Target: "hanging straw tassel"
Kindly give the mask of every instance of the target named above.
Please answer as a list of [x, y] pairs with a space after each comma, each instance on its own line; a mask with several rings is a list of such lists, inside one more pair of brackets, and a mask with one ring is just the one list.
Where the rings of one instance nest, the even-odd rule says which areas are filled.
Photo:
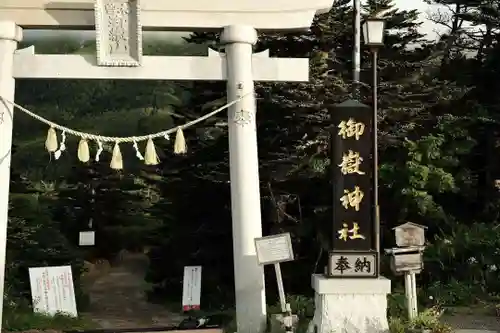
[[118, 143], [115, 143], [113, 150], [112, 157], [110, 164], [110, 167], [115, 170], [122, 170], [123, 168], [123, 160], [119, 145]]
[[178, 127], [176, 134], [176, 137], [174, 145], [174, 153], [177, 154], [185, 154], [187, 151], [187, 147], [184, 135], [181, 127]]
[[78, 158], [81, 162], [86, 163], [90, 160], [90, 156], [89, 147], [86, 139], [81, 139], [78, 146], [78, 153], [77, 151]]
[[144, 160], [146, 165], [158, 165], [159, 163], [159, 159], [156, 152], [155, 146], [153, 141], [150, 137], [147, 142]]
[[58, 143], [57, 134], [54, 128], [52, 126], [48, 131], [47, 138], [45, 144], [46, 149], [49, 153], [53, 153], [57, 151], [58, 147]]

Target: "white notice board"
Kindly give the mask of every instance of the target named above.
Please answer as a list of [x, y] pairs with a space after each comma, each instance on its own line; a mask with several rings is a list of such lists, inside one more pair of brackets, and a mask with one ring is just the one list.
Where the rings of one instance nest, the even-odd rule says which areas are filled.
[[79, 246], [94, 246], [95, 244], [95, 232], [93, 231], [83, 231], [79, 233]]
[[55, 267], [41, 267], [29, 268], [30, 285], [34, 311], [51, 315], [59, 313], [64, 313], [72, 316], [77, 317], [77, 312], [75, 296], [71, 266], [57, 266]]
[[259, 264], [264, 265], [272, 264], [294, 260], [294, 256], [293, 251], [290, 234], [288, 233], [284, 233], [282, 234], [273, 235], [260, 238], [255, 238], [255, 243], [258, 261], [259, 261]]
[[184, 266], [183, 290], [183, 294], [182, 301], [183, 311], [196, 310], [200, 310], [201, 298], [201, 280], [202, 266]]

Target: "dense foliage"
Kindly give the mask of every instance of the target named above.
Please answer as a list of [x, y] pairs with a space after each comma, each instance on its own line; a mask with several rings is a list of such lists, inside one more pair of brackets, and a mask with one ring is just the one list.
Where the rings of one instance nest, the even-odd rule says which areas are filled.
[[[380, 53], [379, 137], [380, 147], [380, 195], [383, 248], [392, 246], [392, 227], [406, 220], [428, 226], [429, 243], [425, 271], [421, 277], [427, 294], [446, 298], [446, 302], [472, 301], [475, 296], [499, 293], [500, 245], [498, 175], [499, 164], [500, 102], [496, 89], [500, 84], [500, 11], [493, 0], [439, 0], [455, 9], [448, 17], [435, 14], [432, 18], [450, 27], [437, 41], [426, 41], [418, 31], [420, 25], [417, 10], [404, 11], [393, 7], [390, 0], [369, 0], [365, 8], [365, 13], [388, 8], [386, 45]], [[26, 296], [27, 268], [33, 265], [72, 264], [77, 273], [84, 258], [112, 257], [120, 250], [150, 247], [151, 265], [148, 280], [156, 285], [155, 294], [179, 300], [182, 266], [193, 264], [204, 265], [204, 302], [213, 305], [232, 304], [232, 252], [228, 154], [226, 119], [222, 115], [185, 132], [190, 150], [186, 156], [173, 156], [170, 141], [157, 142], [162, 163], [157, 167], [143, 167], [133, 151], [124, 149], [125, 171], [117, 173], [110, 171], [105, 160], [87, 165], [78, 164], [74, 151], [68, 151], [56, 162], [42, 150], [47, 128], [18, 112], [15, 123], [9, 227], [8, 278], [10, 297]], [[288, 231], [292, 234], [297, 261], [283, 265], [286, 291], [296, 294], [309, 294], [310, 273], [322, 271], [331, 235], [331, 194], [328, 151], [329, 111], [333, 105], [351, 97], [352, 11], [348, 0], [337, 0], [330, 12], [317, 17], [309, 31], [289, 34], [262, 35], [255, 51], [269, 49], [272, 55], [283, 57], [307, 57], [311, 59], [311, 81], [302, 84], [276, 83], [258, 84], [258, 126], [263, 228], [265, 234]], [[102, 81], [96, 82], [41, 80], [19, 82], [16, 99], [19, 103], [50, 119], [81, 130], [108, 135], [134, 135], [162, 130], [189, 121], [224, 103], [224, 83], [210, 82], [183, 83]], [[203, 54], [208, 46], [218, 48], [216, 34], [195, 33], [182, 45], [151, 45], [145, 50], [151, 54]], [[363, 49], [361, 100], [371, 105], [371, 64], [368, 50]], [[56, 53], [93, 52], [93, 46], [58, 42], [41, 45], [43, 51]], [[88, 252], [77, 248], [78, 232], [89, 228], [97, 230], [97, 246]], [[67, 142], [75, 151], [77, 142]]]

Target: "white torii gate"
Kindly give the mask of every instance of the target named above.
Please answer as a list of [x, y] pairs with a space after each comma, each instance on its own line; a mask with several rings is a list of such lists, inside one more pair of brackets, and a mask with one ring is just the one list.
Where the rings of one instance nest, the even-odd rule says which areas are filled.
[[[247, 96], [229, 109], [228, 113], [234, 264], [237, 320], [239, 333], [254, 333], [262, 330], [266, 320], [266, 308], [263, 271], [257, 262], [253, 239], [262, 236], [259, 184], [257, 140], [255, 114], [254, 81], [308, 81], [308, 59], [287, 59], [269, 58], [268, 53], [252, 54], [252, 47], [257, 41], [257, 31], [269, 31], [304, 30], [310, 27], [315, 14], [329, 10], [334, 0], [222, 0], [200, 1], [195, 0], [173, 1], [145, 0], [138, 6], [135, 0], [98, 0], [97, 8], [92, 0], [1, 0], [0, 9], [0, 96], [10, 101], [14, 101], [15, 79], [27, 78], [174, 80], [227, 80], [227, 101], [237, 100], [240, 96]], [[110, 38], [124, 37], [109, 30], [109, 26], [99, 28], [94, 9], [102, 11], [101, 15], [107, 15], [102, 6], [110, 3], [128, 6], [134, 3], [136, 11], [131, 10], [126, 24], [121, 26], [130, 29], [130, 23], [136, 24], [137, 39], [127, 51], [128, 68], [118, 61], [104, 64], [95, 57], [87, 55], [36, 55], [33, 50], [16, 51], [17, 43], [22, 40], [22, 28], [63, 29], [93, 29], [97, 26], [98, 41], [104, 42], [101, 48], [109, 47]], [[142, 56], [140, 38], [142, 30], [222, 31], [221, 43], [225, 45], [225, 55], [210, 51], [208, 57], [180, 57]], [[0, 102], [0, 295], [3, 295], [11, 147], [12, 140], [13, 110], [11, 105]], [[101, 50], [100, 55], [114, 57], [110, 50]], [[0, 323], [3, 303], [0, 298]], [[130, 65], [130, 58], [137, 62]]]

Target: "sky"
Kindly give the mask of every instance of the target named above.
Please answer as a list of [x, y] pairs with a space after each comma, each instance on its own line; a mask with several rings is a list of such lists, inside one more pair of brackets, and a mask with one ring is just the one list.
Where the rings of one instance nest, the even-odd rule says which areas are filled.
[[422, 28], [422, 32], [426, 34], [431, 38], [436, 38], [438, 33], [441, 28], [432, 22], [427, 19], [428, 15], [426, 13], [438, 10], [438, 6], [426, 4], [423, 0], [395, 0], [396, 6], [401, 9], [418, 9], [422, 13], [420, 18], [423, 23]]
[[[422, 28], [422, 32], [426, 34], [429, 39], [435, 39], [437, 36], [437, 31], [439, 31], [439, 27], [434, 24], [427, 19], [427, 13], [430, 11], [435, 11], [437, 7], [428, 5], [422, 0], [394, 0], [397, 7], [401, 9], [417, 9], [422, 13], [420, 18], [423, 23]], [[47, 32], [31, 31], [25, 33], [25, 40], [37, 39], [42, 36], [46, 36], [61, 35], [61, 31], [55, 32]], [[179, 33], [172, 33], [172, 37], [176, 40], [180, 40]], [[81, 36], [81, 33], [77, 33], [78, 36]], [[86, 34], [91, 36], [93, 34]], [[63, 34], [67, 34], [64, 31]], [[147, 37], [152, 35], [148, 34], [149, 36], [145, 36]], [[158, 36], [157, 32], [155, 35]]]

